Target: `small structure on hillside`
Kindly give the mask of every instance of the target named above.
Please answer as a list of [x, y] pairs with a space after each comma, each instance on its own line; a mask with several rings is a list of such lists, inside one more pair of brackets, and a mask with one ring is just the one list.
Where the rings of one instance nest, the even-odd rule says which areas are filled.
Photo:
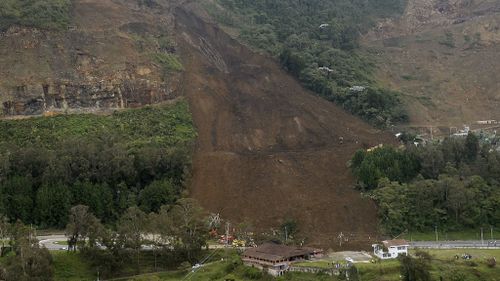
[[297, 262], [322, 257], [323, 253], [323, 250], [306, 247], [300, 247], [288, 246], [271, 243], [266, 243], [257, 247], [248, 249], [242, 254], [242, 260], [245, 265], [258, 268], [274, 276], [280, 276], [289, 270], [290, 266], [293, 262]]
[[394, 259], [402, 255], [408, 255], [408, 250], [410, 246], [406, 240], [402, 239], [398, 239], [396, 240], [388, 240], [382, 241], [382, 245], [378, 244], [373, 244], [372, 246], [374, 250], [374, 255], [381, 259]]

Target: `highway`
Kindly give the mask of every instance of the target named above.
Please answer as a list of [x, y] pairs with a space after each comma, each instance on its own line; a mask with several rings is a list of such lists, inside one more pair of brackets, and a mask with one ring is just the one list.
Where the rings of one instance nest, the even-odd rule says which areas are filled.
[[500, 249], [500, 240], [495, 241], [493, 240], [483, 240], [485, 241], [477, 240], [472, 240], [462, 241], [456, 240], [458, 241], [416, 241], [410, 242], [411, 248], [417, 248], [440, 249], [448, 249], [471, 248], [483, 248]]
[[[480, 240], [465, 240], [461, 241], [457, 240], [458, 241], [414, 241], [410, 242], [411, 248], [444, 249], [476, 248], [483, 248], [500, 249], [500, 240], [484, 240], [483, 242]], [[45, 247], [49, 250], [53, 251], [62, 250], [67, 250], [67, 245], [58, 244], [55, 242], [67, 241], [67, 239], [64, 235], [60, 234], [55, 235], [37, 236], [40, 245]], [[224, 248], [224, 245], [210, 245], [209, 248], [214, 249]]]

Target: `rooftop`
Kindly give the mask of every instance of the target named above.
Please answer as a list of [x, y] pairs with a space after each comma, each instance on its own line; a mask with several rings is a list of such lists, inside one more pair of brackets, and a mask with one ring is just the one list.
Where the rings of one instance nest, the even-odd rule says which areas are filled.
[[409, 242], [403, 239], [396, 239], [394, 240], [386, 240], [382, 242], [386, 248], [392, 247], [403, 246], [409, 246]]
[[295, 257], [311, 255], [320, 252], [320, 250], [307, 247], [300, 247], [288, 246], [271, 243], [266, 243], [255, 248], [251, 248], [246, 250], [243, 254], [243, 256], [253, 258], [260, 259], [273, 262], [277, 261], [284, 260]]

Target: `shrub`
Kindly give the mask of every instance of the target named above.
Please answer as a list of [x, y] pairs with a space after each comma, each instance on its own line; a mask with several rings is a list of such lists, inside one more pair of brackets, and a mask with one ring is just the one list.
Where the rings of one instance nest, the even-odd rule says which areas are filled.
[[258, 280], [262, 278], [263, 278], [264, 275], [262, 271], [258, 269], [251, 267], [245, 267], [245, 269], [243, 271], [243, 276], [250, 279], [254, 280]]
[[176, 55], [168, 53], [154, 53], [153, 58], [162, 68], [165, 73], [176, 72], [182, 71], [184, 70], [183, 66]]
[[232, 261], [225, 266], [224, 271], [228, 274], [234, 271], [240, 266], [242, 265], [242, 261], [239, 259]]
[[61, 29], [66, 28], [70, 21], [69, 15], [69, 11], [71, 4], [71, 0], [2, 0], [0, 3], [0, 30], [4, 30], [13, 25], [19, 25], [47, 29]]
[[492, 257], [494, 258], [490, 258], [486, 260], [486, 265], [490, 268], [495, 268], [496, 266], [496, 258]]

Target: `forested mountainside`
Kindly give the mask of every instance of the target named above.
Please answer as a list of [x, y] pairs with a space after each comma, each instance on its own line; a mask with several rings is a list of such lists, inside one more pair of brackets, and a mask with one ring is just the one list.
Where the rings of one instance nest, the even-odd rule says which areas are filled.
[[379, 127], [385, 127], [393, 124], [409, 121], [405, 107], [400, 101], [400, 94], [393, 91], [388, 87], [382, 87], [374, 78], [374, 71], [378, 68], [369, 55], [362, 55], [359, 51], [359, 37], [373, 27], [381, 19], [397, 17], [404, 11], [406, 0], [348, 1], [253, 1], [219, 0], [217, 1], [207, 1], [206, 7], [216, 20], [236, 33], [237, 38], [256, 49], [267, 52], [281, 62], [283, 68], [300, 80], [304, 86], [323, 97], [340, 105], [352, 113]]
[[[210, 212], [218, 213], [232, 221], [248, 220], [262, 229], [270, 229], [290, 220], [297, 222], [314, 243], [331, 244], [331, 234], [342, 232], [358, 235], [353, 244], [377, 235], [375, 205], [352, 188], [356, 184], [346, 164], [355, 152], [382, 143], [396, 143], [392, 136], [376, 129], [437, 118], [455, 112], [431, 107], [433, 102], [450, 105], [460, 103], [452, 94], [448, 100], [444, 91], [417, 92], [406, 84], [419, 87], [417, 76], [423, 74], [421, 83], [433, 82], [439, 75], [425, 75], [418, 56], [405, 57], [413, 50], [420, 52], [426, 49], [400, 43], [415, 37], [415, 42], [438, 46], [436, 63], [466, 60], [464, 75], [474, 69], [489, 72], [497, 40], [496, 18], [498, 5], [493, 1], [445, 1], [359, 0], [269, 1], [57, 0], [22, 1], [8, 0], [0, 3], [0, 98], [3, 118], [16, 119], [34, 115], [64, 115], [51, 118], [3, 121], [1, 184], [6, 195], [21, 186], [30, 186], [17, 201], [6, 200], [3, 204], [29, 204], [29, 210], [7, 215], [14, 220], [18, 218], [45, 226], [61, 226], [65, 220], [52, 218], [56, 213], [37, 211], [80, 195], [67, 192], [52, 196], [53, 189], [78, 189], [107, 190], [98, 200], [118, 200], [123, 189], [128, 191], [126, 207], [136, 204], [146, 211], [157, 210], [160, 203], [143, 203], [141, 198], [157, 191], [163, 195], [158, 201], [170, 204], [183, 195], [184, 188]], [[474, 100], [467, 95], [461, 113], [482, 112], [477, 118], [494, 118], [495, 94], [485, 94], [491, 102], [474, 103], [480, 99], [479, 93]], [[165, 103], [178, 97], [185, 97], [189, 105], [136, 110], [111, 113], [115, 110]], [[116, 206], [106, 214], [100, 201], [90, 207], [104, 222], [113, 222], [123, 210]], [[115, 172], [107, 170], [96, 172], [102, 160], [121, 167]], [[166, 156], [150, 163], [142, 159], [156, 153]], [[413, 73], [393, 75], [397, 67], [409, 68]], [[493, 72], [473, 74], [495, 81]], [[390, 179], [405, 184], [417, 176], [412, 174], [403, 179]], [[495, 93], [478, 79], [478, 87], [488, 93]], [[83, 112], [104, 114], [96, 116], [66, 115]], [[39, 201], [53, 198], [58, 203], [37, 205]], [[447, 64], [444, 72], [459, 68]], [[75, 151], [75, 142], [84, 149]], [[424, 37], [439, 33], [441, 37]], [[370, 183], [375, 186], [380, 178]]]
[[[354, 183], [345, 164], [357, 149], [394, 141], [391, 136], [375, 129], [326, 100], [315, 96], [304, 88], [282, 68], [291, 69], [298, 51], [290, 52], [290, 65], [279, 64], [279, 60], [253, 51], [228, 35], [205, 14], [206, 3], [197, 1], [77, 0], [69, 1], [2, 1], [1, 66], [0, 94], [4, 116], [16, 120], [2, 121], [6, 129], [3, 142], [2, 191], [13, 200], [4, 201], [4, 211], [11, 220], [20, 219], [43, 226], [62, 227], [66, 218], [65, 211], [74, 204], [86, 204], [102, 221], [113, 224], [126, 207], [136, 204], [145, 211], [156, 211], [160, 204], [172, 204], [182, 193], [183, 187], [208, 210], [236, 223], [248, 221], [259, 231], [267, 231], [288, 221], [296, 222], [313, 243], [330, 244], [331, 233], [346, 231], [359, 234], [361, 240], [353, 240], [353, 245], [376, 234], [375, 205], [350, 187]], [[349, 37], [373, 24], [378, 14], [349, 31], [347, 26], [355, 21], [357, 6], [345, 6], [354, 15], [339, 25], [345, 35], [324, 56], [338, 52], [357, 73], [352, 73], [339, 65], [338, 69], [349, 77], [364, 76], [365, 58], [356, 58], [357, 39]], [[141, 109], [107, 115], [114, 110], [165, 102], [178, 96], [186, 96], [198, 137], [193, 152], [189, 143], [193, 135], [187, 119], [175, 119], [178, 114], [185, 115], [186, 107], [180, 112]], [[374, 123], [383, 126], [393, 121], [381, 111], [389, 108], [384, 100], [396, 105], [398, 98], [375, 86], [359, 91], [369, 100], [379, 101], [385, 109], [375, 110]], [[103, 194], [86, 202], [78, 201], [89, 189]], [[29, 11], [36, 4], [44, 11], [44, 17], [32, 17]], [[340, 87], [358, 86], [356, 81], [369, 81], [369, 70], [364, 78], [350, 80]], [[327, 1], [313, 2], [308, 17], [323, 7]], [[103, 113], [96, 117], [65, 114], [82, 112]], [[46, 115], [40, 119], [17, 120], [27, 115]], [[9, 204], [27, 204], [27, 208], [14, 208], [22, 212], [16, 213]], [[118, 203], [109, 210], [103, 207], [110, 199]], [[333, 6], [328, 5], [332, 19], [344, 17], [335, 14]], [[27, 186], [19, 196], [11, 193], [20, 186]], [[164, 143], [162, 137], [184, 140]], [[109, 171], [100, 165], [120, 166]], [[338, 40], [332, 39], [314, 39], [320, 45], [322, 40]], [[192, 152], [192, 170], [188, 163]], [[283, 41], [277, 41], [277, 46], [285, 46]], [[135, 133], [145, 133], [146, 139]], [[160, 197], [150, 196], [159, 191]], [[283, 14], [276, 15], [284, 22]]]

